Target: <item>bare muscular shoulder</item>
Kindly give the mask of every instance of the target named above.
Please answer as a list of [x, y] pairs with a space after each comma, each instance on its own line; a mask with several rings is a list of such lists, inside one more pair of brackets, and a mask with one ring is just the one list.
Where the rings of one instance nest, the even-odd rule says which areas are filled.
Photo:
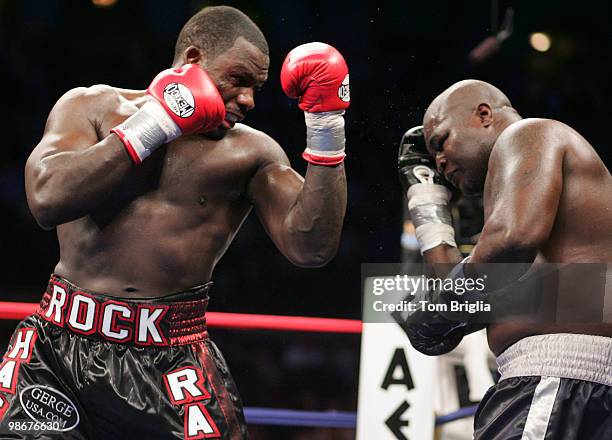
[[119, 88], [106, 85], [94, 85], [83, 90], [80, 97], [82, 104], [88, 113], [88, 117], [91, 123], [94, 127], [99, 141], [108, 135], [107, 127], [116, 125], [137, 111], [145, 101], [145, 91]]
[[530, 118], [515, 122], [505, 129], [498, 138], [492, 150], [489, 162], [489, 169], [495, 171], [499, 168], [527, 159], [521, 165], [523, 169], [523, 176], [531, 178], [536, 175], [544, 155], [548, 152], [552, 154], [558, 154], [565, 143], [561, 133], [571, 128], [555, 120]]
[[253, 166], [252, 172], [247, 185], [247, 193], [249, 200], [253, 203], [256, 198], [254, 192], [262, 190], [262, 187], [275, 187], [287, 178], [291, 182], [296, 180], [301, 183], [303, 180], [291, 167], [287, 155], [280, 145], [270, 136], [263, 132], [243, 124], [238, 124], [227, 135], [237, 145], [248, 146], [248, 150], [244, 153], [249, 155]]
[[77, 87], [65, 93], [55, 104], [48, 117], [41, 144], [49, 146], [43, 154], [52, 154], [56, 150], [52, 147], [61, 145], [62, 150], [77, 149], [89, 146], [106, 136], [100, 131], [104, 121], [108, 119], [124, 119], [136, 111], [145, 92], [117, 88], [106, 85], [95, 85], [88, 87]]
[[489, 163], [490, 168], [504, 167], [527, 156], [527, 163], [522, 164], [524, 170], [523, 174], [530, 177], [536, 174], [542, 161], [554, 155], [567, 153], [563, 166], [570, 165], [573, 169], [563, 171], [578, 171], [577, 166], [594, 166], [601, 172], [605, 167], [593, 148], [580, 134], [567, 125], [559, 121], [549, 119], [529, 118], [512, 124], [500, 135], [493, 148]]
[[58, 101], [51, 113], [52, 117], [56, 110], [66, 110], [68, 109], [76, 111], [78, 115], [86, 116], [93, 123], [97, 119], [104, 116], [104, 114], [110, 111], [115, 111], [122, 105], [129, 104], [136, 99], [143, 96], [144, 92], [113, 87], [108, 85], [99, 84], [86, 87], [78, 87], [70, 90], [63, 95]]
[[279, 163], [289, 166], [289, 161], [286, 154], [280, 145], [269, 135], [259, 130], [253, 128], [245, 124], [238, 123], [233, 129], [229, 131], [226, 137], [239, 145], [248, 146], [248, 152], [256, 162], [257, 167], [264, 167], [269, 164], [274, 163]]

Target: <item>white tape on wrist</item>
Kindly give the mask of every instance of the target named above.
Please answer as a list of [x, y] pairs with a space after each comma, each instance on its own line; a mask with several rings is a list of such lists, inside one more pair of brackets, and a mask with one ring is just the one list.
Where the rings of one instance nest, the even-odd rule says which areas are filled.
[[344, 110], [337, 111], [314, 113], [304, 112], [307, 131], [307, 146], [303, 155], [306, 160], [313, 163], [325, 165], [334, 165], [342, 162], [345, 156], [345, 122], [343, 116]]
[[449, 189], [442, 185], [429, 183], [419, 183], [417, 184], [411, 185], [407, 193], [407, 197], [409, 202], [408, 208], [410, 209], [415, 206], [426, 204], [448, 205], [452, 195]]
[[441, 244], [447, 244], [451, 246], [456, 247], [454, 235], [454, 229], [452, 226], [452, 219], [448, 205], [452, 194], [445, 186], [431, 183], [419, 183], [411, 186], [407, 193], [408, 203], [411, 219], [415, 227], [415, 233], [422, 253]]
[[149, 99], [140, 109], [121, 124], [110, 130], [119, 136], [132, 160], [137, 164], [139, 164], [160, 146], [177, 138], [182, 134], [180, 129], [158, 102], [153, 99]]
[[415, 228], [415, 234], [418, 240], [421, 254], [429, 250], [442, 244], [446, 244], [453, 247], [456, 247], [454, 228], [450, 225], [439, 223], [427, 223]]

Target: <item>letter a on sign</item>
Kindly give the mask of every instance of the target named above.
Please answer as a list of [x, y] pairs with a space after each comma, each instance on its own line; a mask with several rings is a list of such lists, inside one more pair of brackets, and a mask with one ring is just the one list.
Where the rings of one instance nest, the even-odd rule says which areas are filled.
[[[405, 385], [408, 391], [414, 388], [414, 386], [407, 360], [403, 348], [397, 348], [395, 351], [386, 373], [384, 380], [381, 387], [386, 390], [387, 390], [390, 385]], [[401, 370], [401, 376], [399, 377], [395, 374], [397, 370]]]

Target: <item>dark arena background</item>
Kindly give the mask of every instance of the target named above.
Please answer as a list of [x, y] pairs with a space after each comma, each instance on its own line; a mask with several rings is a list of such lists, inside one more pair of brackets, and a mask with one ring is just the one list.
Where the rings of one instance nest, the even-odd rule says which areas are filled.
[[[350, 318], [361, 318], [360, 266], [366, 262], [395, 262], [401, 259], [402, 195], [396, 172], [397, 143], [406, 129], [419, 124], [428, 103], [445, 88], [459, 79], [476, 78], [491, 82], [505, 92], [523, 117], [556, 118], [581, 132], [610, 167], [610, 46], [609, 1], [391, 1], [387, 2], [327, 1], [284, 2], [259, 0], [224, 2], [245, 11], [260, 27], [269, 41], [271, 60], [269, 81], [256, 96], [256, 108], [244, 122], [271, 135], [283, 146], [294, 168], [303, 174], [307, 164], [300, 158], [306, 139], [302, 112], [282, 92], [279, 79], [280, 66], [287, 52], [302, 42], [324, 41], [340, 49], [349, 64], [352, 101], [346, 115], [349, 202], [341, 246], [336, 258], [323, 269], [302, 269], [292, 266], [276, 249], [252, 214], [214, 272], [210, 311]], [[175, 39], [183, 23], [201, 7], [220, 3], [197, 1], [80, 0], [18, 1], [0, 0], [0, 74], [5, 110], [1, 122], [0, 169], [1, 253], [0, 301], [37, 302], [59, 257], [55, 233], [41, 230], [29, 212], [24, 193], [24, 163], [41, 136], [47, 115], [55, 101], [70, 88], [102, 83], [125, 88], [144, 89], [157, 72], [171, 65]], [[246, 406], [299, 409], [356, 411], [360, 340], [358, 336], [292, 332], [212, 330], [211, 334], [225, 354]], [[250, 426], [252, 439], [351, 439], [355, 430]], [[16, 321], [0, 321], [0, 348], [3, 353]], [[491, 45], [491, 36], [500, 32], [503, 42]]]

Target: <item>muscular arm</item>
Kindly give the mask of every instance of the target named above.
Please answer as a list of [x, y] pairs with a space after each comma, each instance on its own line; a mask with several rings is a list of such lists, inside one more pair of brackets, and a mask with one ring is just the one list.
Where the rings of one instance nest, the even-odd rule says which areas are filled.
[[318, 267], [327, 263], [335, 254], [338, 248], [347, 200], [346, 178], [343, 164], [332, 167], [309, 164], [305, 179], [290, 168], [288, 159], [280, 147], [272, 140], [268, 138], [266, 147], [268, 158], [259, 168], [249, 184], [248, 194], [264, 227], [280, 251], [294, 264], [304, 267]]
[[555, 220], [562, 187], [562, 166], [564, 150], [549, 125], [552, 121], [536, 120], [525, 120], [512, 125], [502, 133], [495, 146], [489, 162], [489, 174], [485, 191], [485, 222], [480, 239], [473, 252], [472, 262], [515, 263], [532, 263], [549, 236]]
[[27, 200], [32, 213], [43, 229], [51, 229], [60, 224], [74, 220], [87, 214], [124, 178], [132, 166], [121, 141], [114, 135], [110, 135], [99, 142], [95, 127], [94, 110], [103, 100], [102, 92], [94, 88], [88, 89], [80, 88], [69, 92], [59, 100], [49, 115], [43, 137], [31, 154], [26, 164], [25, 177]]

